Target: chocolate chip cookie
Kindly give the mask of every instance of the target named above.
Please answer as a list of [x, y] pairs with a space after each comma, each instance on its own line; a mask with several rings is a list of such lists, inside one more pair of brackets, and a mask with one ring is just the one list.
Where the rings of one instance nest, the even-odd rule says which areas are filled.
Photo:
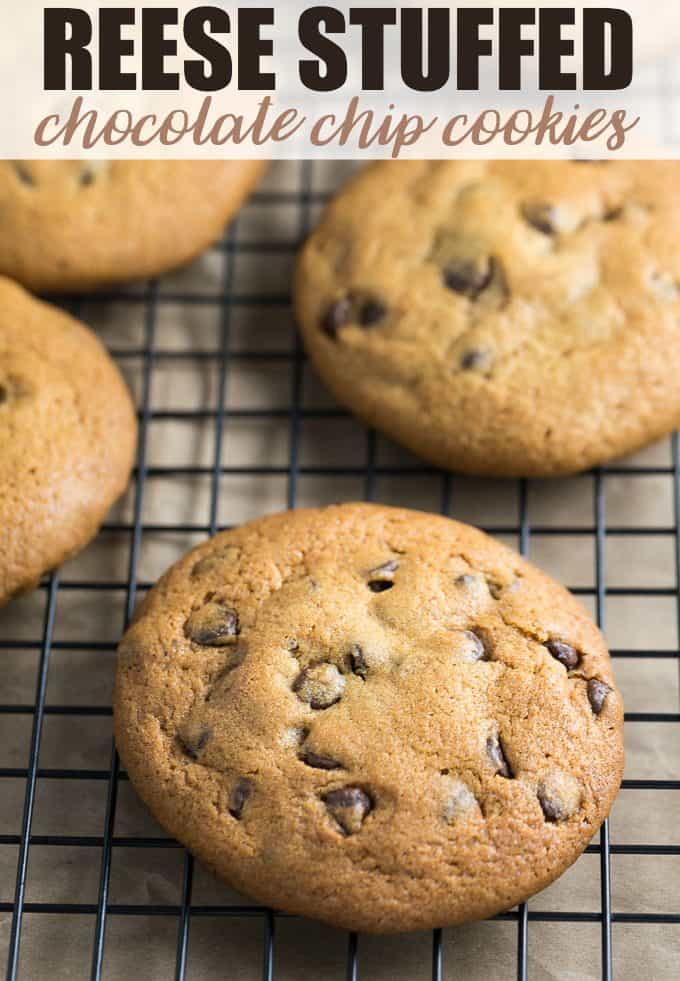
[[142, 279], [182, 265], [201, 253], [217, 238], [263, 171], [263, 163], [252, 161], [6, 161], [0, 162], [0, 213], [3, 222], [0, 237], [0, 272], [37, 291], [85, 291], [133, 279]]
[[579, 471], [630, 452], [680, 425], [680, 261], [677, 239], [680, 222], [680, 163], [659, 161], [573, 162], [414, 161], [376, 163], [359, 174], [331, 203], [303, 250], [297, 268], [295, 300], [304, 342], [318, 372], [338, 398], [369, 423], [439, 466], [464, 472], [506, 476], [549, 476]]
[[116, 741], [135, 788], [163, 826], [232, 886], [268, 905], [361, 931], [388, 932], [421, 929], [483, 917], [511, 907], [551, 882], [577, 858], [607, 815], [622, 773], [622, 707], [603, 638], [572, 595], [510, 550], [471, 527], [441, 517], [379, 506], [354, 504], [270, 516], [214, 537], [179, 561], [147, 596], [120, 647], [114, 708]]
[[81, 549], [94, 535], [110, 507], [126, 486], [133, 460], [136, 432], [135, 412], [123, 380], [101, 344], [87, 328], [63, 312], [38, 301], [10, 281], [0, 278], [0, 530], [0, 606], [15, 594], [36, 585], [41, 575]]

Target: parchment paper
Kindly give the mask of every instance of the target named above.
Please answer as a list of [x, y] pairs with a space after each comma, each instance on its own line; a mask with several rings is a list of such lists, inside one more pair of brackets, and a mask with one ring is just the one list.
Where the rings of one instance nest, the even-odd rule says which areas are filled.
[[[106, 532], [61, 572], [39, 768], [108, 772], [111, 743], [110, 716], [55, 713], [55, 706], [110, 706], [115, 644], [123, 628], [130, 533]], [[25, 913], [19, 977], [25, 981], [89, 979], [105, 817], [107, 780], [39, 778], [32, 831], [35, 836], [92, 836], [91, 846], [34, 843], [29, 851], [26, 903], [77, 903], [72, 914]], [[292, 361], [236, 358], [237, 351], [290, 352], [294, 345], [293, 316], [283, 300], [288, 293], [295, 240], [303, 228], [295, 194], [301, 187], [301, 166], [285, 162], [272, 168], [261, 190], [290, 194], [277, 205], [258, 200], [244, 208], [238, 223], [239, 250], [234, 262], [226, 409], [288, 409], [294, 382]], [[665, 529], [666, 534], [619, 534], [606, 537], [605, 572], [610, 589], [656, 588], [661, 596], [608, 595], [605, 632], [613, 649], [678, 652], [672, 475], [604, 477], [607, 526]], [[156, 467], [211, 467], [214, 451], [214, 420], [153, 419], [147, 432], [149, 475], [142, 504], [145, 523], [202, 525], [196, 533], [144, 533], [137, 573], [142, 588], [206, 534], [209, 519], [211, 474], [159, 476]], [[596, 580], [592, 476], [529, 485], [529, 516], [532, 526], [581, 528], [579, 535], [535, 534], [530, 539], [530, 557], [570, 587], [592, 589]], [[226, 253], [217, 247], [189, 268], [162, 279], [155, 336], [157, 350], [216, 349], [220, 342], [221, 307], [207, 300], [223, 291]], [[363, 475], [328, 477], [304, 472], [314, 466], [364, 467], [367, 449], [366, 430], [350, 418], [301, 418], [297, 504], [317, 504], [364, 496]], [[262, 975], [263, 921], [259, 918], [194, 915], [190, 925], [187, 978], [194, 981], [257, 979]], [[158, 916], [108, 915], [103, 978], [159, 981], [174, 977], [178, 916], [173, 912]], [[113, 847], [110, 904], [177, 905], [181, 899], [184, 852], [168, 840], [168, 847]], [[600, 978], [600, 923], [547, 921], [529, 924], [529, 977], [538, 981]], [[615, 914], [677, 914], [680, 910], [680, 855], [612, 855], [612, 903]], [[516, 923], [493, 921], [444, 931], [444, 977], [469, 981], [502, 981], [516, 977]], [[311, 922], [281, 917], [276, 919], [275, 976], [280, 981], [344, 979], [347, 936]], [[680, 925], [613, 923], [614, 976], [619, 981], [672, 981], [680, 972]], [[680, 790], [623, 790], [610, 820], [612, 845], [680, 846]], [[241, 468], [288, 467], [291, 430], [289, 415], [242, 418], [227, 416], [222, 465]], [[205, 360], [158, 357], [154, 366], [151, 401], [154, 412], [216, 407], [218, 367]], [[617, 659], [617, 675], [629, 712], [678, 713], [678, 658]], [[431, 977], [431, 934], [359, 941], [359, 979], [414, 981]], [[626, 725], [627, 779], [680, 779], [680, 724], [631, 722]], [[451, 513], [489, 529], [518, 526], [518, 483], [455, 479]], [[260, 476], [245, 472], [221, 477], [219, 522], [233, 523], [286, 506], [287, 474]], [[137, 285], [110, 302], [85, 301], [79, 311], [112, 349], [133, 351], [144, 346], [145, 305], [128, 298], [144, 291]], [[562, 879], [530, 902], [529, 911], [600, 912], [599, 855], [584, 855]], [[0, 702], [32, 706], [40, 651], [36, 645], [0, 651]], [[438, 511], [442, 498], [441, 475], [376, 475], [377, 500]], [[38, 643], [48, 594], [44, 587], [0, 612], [0, 639]], [[28, 766], [32, 714], [0, 714], [0, 768]], [[115, 838], [162, 835], [125, 780], [120, 782], [115, 822]], [[0, 835], [20, 835], [26, 781], [21, 777], [0, 779]], [[246, 902], [196, 866], [192, 893], [195, 906]], [[0, 844], [0, 903], [14, 899], [18, 845]], [[333, 401], [305, 365], [301, 398], [305, 408], [333, 407]], [[417, 466], [418, 461], [384, 439], [376, 439], [377, 465]], [[348, 166], [315, 164], [313, 192], [334, 188]], [[652, 467], [671, 465], [669, 440], [627, 461]], [[138, 398], [142, 387], [142, 358], [119, 360]], [[110, 521], [132, 521], [134, 486], [115, 510]], [[0, 912], [0, 957], [7, 951], [12, 914]], [[94, 580], [111, 585], [100, 592], [77, 586]], [[245, 294], [261, 298], [255, 307], [237, 302]], [[253, 247], [285, 243], [291, 248], [262, 251]], [[194, 302], [178, 302], [177, 295], [189, 293]], [[517, 535], [499, 535], [516, 547]]]

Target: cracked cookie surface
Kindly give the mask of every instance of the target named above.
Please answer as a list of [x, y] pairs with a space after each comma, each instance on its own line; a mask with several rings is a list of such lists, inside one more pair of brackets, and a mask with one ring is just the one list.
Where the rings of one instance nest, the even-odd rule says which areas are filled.
[[676, 244], [680, 215], [680, 164], [660, 161], [570, 162], [378, 162], [359, 173], [332, 201], [302, 251], [296, 272], [295, 303], [305, 345], [318, 371], [338, 399], [371, 424], [438, 465], [463, 472], [512, 476], [554, 475], [579, 471], [632, 451], [680, 425], [680, 391], [674, 359], [680, 347], [680, 252]]
[[[271, 906], [325, 920], [341, 927], [377, 933], [421, 929], [487, 916], [508, 908], [547, 885], [579, 856], [608, 812], [621, 779], [623, 710], [602, 636], [572, 595], [514, 553], [473, 528], [435, 515], [358, 503], [270, 516], [221, 534], [178, 561], [146, 597], [120, 647], [114, 708], [116, 742], [133, 784], [160, 823], [233, 887]], [[194, 631], [207, 607], [206, 621], [231, 624], [226, 645], [223, 630]]]
[[35, 290], [53, 292], [90, 290], [125, 281], [150, 277], [188, 262], [212, 244], [262, 174], [265, 165], [255, 161], [4, 161], [0, 162], [0, 213], [3, 219], [0, 240], [0, 272]]
[[0, 539], [0, 606], [15, 594], [36, 585], [40, 576], [82, 548], [95, 534], [111, 505], [125, 489], [133, 462], [137, 426], [134, 409], [126, 386], [113, 361], [91, 331], [62, 311], [38, 301], [10, 281], [0, 278]]

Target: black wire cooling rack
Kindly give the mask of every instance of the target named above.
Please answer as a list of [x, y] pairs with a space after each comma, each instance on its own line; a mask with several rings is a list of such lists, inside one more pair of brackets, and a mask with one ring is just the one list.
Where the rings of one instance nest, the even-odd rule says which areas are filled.
[[[216, 929], [239, 931], [239, 921], [255, 918], [261, 925], [261, 953], [249, 976], [270, 980], [277, 976], [277, 938], [286, 915], [252, 905], [193, 902], [194, 862], [185, 855], [179, 903], [115, 903], [110, 892], [112, 862], [117, 849], [168, 849], [180, 846], [161, 835], [122, 835], [115, 830], [119, 791], [126, 779], [112, 747], [108, 769], [81, 769], [41, 764], [45, 720], [55, 716], [74, 726], [80, 719], [111, 716], [109, 704], [55, 703], [47, 697], [49, 664], [65, 650], [112, 656], [116, 643], [90, 635], [57, 639], [54, 634], [58, 605], [64, 592], [81, 592], [90, 604], [104, 604], [112, 592], [124, 595], [124, 621], [128, 622], [139, 596], [152, 584], [139, 578], [140, 556], [145, 536], [188, 534], [203, 537], [229, 524], [229, 501], [220, 495], [225, 478], [236, 476], [255, 483], [273, 476], [285, 481], [285, 506], [300, 504], [300, 480], [313, 477], [361, 481], [364, 499], [380, 499], [386, 485], [392, 503], [411, 503], [401, 498], [401, 480], [415, 480], [437, 494], [441, 512], [459, 517], [458, 478], [410, 460], [386, 465], [379, 455], [380, 437], [357, 427], [366, 448], [363, 463], [336, 467], [319, 458], [307, 465], [301, 454], [301, 429], [308, 421], [348, 419], [338, 407], [309, 408], [302, 394], [307, 366], [297, 337], [287, 351], [259, 345], [256, 329], [246, 346], [233, 344], [233, 316], [259, 310], [275, 320], [289, 318], [289, 295], [243, 291], [235, 270], [237, 256], [257, 255], [262, 262], [292, 256], [328, 192], [316, 189], [315, 170], [328, 165], [308, 161], [294, 165], [294, 188], [258, 191], [245, 208], [285, 208], [294, 219], [290, 237], [241, 240], [237, 220], [213, 253], [221, 265], [221, 289], [216, 292], [174, 291], [158, 281], [112, 294], [71, 300], [67, 305], [82, 314], [121, 299], [144, 314], [141, 347], [111, 347], [123, 370], [132, 360], [141, 366], [138, 405], [140, 432], [137, 463], [131, 491], [131, 520], [111, 520], [102, 531], [124, 537], [128, 544], [127, 575], [121, 581], [73, 580], [56, 571], [41, 587], [44, 606], [42, 625], [34, 621], [16, 637], [0, 634], [0, 665], [19, 651], [36, 652], [35, 701], [5, 701], [0, 670], [0, 720], [33, 719], [26, 765], [0, 768], [0, 802], [8, 781], [21, 781], [24, 792], [19, 826], [0, 836], [0, 846], [13, 846], [17, 858], [13, 895], [0, 904], [0, 919], [8, 928], [7, 978], [105, 978], [123, 975], [107, 973], [107, 933], [117, 918], [171, 918], [174, 965], [148, 978], [235, 977], [227, 963], [218, 973], [192, 974], [191, 964], [200, 951], [198, 941], [189, 943], [193, 923], [203, 918], [223, 918]], [[631, 603], [637, 598], [661, 598], [675, 606], [674, 619], [680, 618], [680, 445], [676, 434], [664, 463], [609, 466], [577, 479], [592, 497], [587, 522], [529, 521], [535, 482], [512, 482], [517, 517], [486, 529], [511, 541], [525, 554], [544, 535], [563, 542], [566, 550], [585, 543], [592, 573], [589, 585], [575, 589], [592, 607], [602, 628], [610, 599]], [[680, 834], [669, 843], [611, 843], [608, 822], [586, 852], [596, 856], [598, 909], [546, 909], [530, 903], [496, 917], [515, 930], [513, 965], [504, 976], [525, 979], [532, 974], [532, 924], [561, 923], [572, 929], [574, 948], [585, 923], [600, 930], [600, 959], [587, 976], [608, 980], [619, 975], [616, 957], [616, 929], [663, 928], [676, 945], [680, 921], [680, 900], [676, 890], [660, 913], [632, 898], [626, 911], [612, 907], [612, 868], [619, 856], [651, 857], [668, 863], [680, 855]], [[32, 901], [27, 897], [30, 857], [44, 848], [98, 850], [98, 885], [94, 902]], [[34, 817], [40, 785], [52, 781], [101, 781], [106, 787], [105, 813], [99, 834], [34, 833]], [[67, 915], [86, 919], [90, 938], [88, 960], [72, 975], [53, 961], [45, 972], [23, 972], [22, 931], [28, 918]], [[216, 372], [216, 400], [210, 408], [155, 408], [152, 391], [159, 365], [174, 365], [186, 359], [207, 364]], [[288, 460], [280, 465], [230, 466], [224, 459], [225, 435], [237, 420], [276, 420], [288, 430]], [[608, 526], [606, 482], [617, 475], [633, 482], [657, 478], [668, 483], [671, 520], [664, 524], [632, 520]], [[627, 543], [629, 562], [636, 564], [636, 542], [662, 541], [672, 549], [672, 582], [664, 585], [610, 585], [606, 569], [608, 543], [619, 536]], [[149, 457], [150, 427], [170, 421], [197, 422], [211, 426], [211, 463], [203, 466], [153, 465]], [[144, 501], [150, 481], [172, 482], [197, 477], [210, 483], [208, 522], [149, 520]], [[198, 305], [214, 309], [218, 321], [218, 345], [178, 351], [164, 347], [164, 308], [172, 302], [186, 309]], [[287, 404], [275, 409], [235, 405], [229, 387], [244, 363], [254, 367], [267, 362], [291, 380]], [[441, 930], [433, 931], [420, 976], [440, 979], [468, 977], [451, 953]], [[673, 802], [677, 825], [680, 779], [668, 779], [666, 770], [659, 778], [624, 779], [624, 794], [645, 792], [643, 808], [654, 811], [654, 793], [678, 792]], [[616, 662], [635, 661], [643, 672], [679, 658], [677, 632], [668, 649], [615, 648]], [[337, 974], [352, 980], [377, 976], [363, 958], [365, 938], [349, 933]], [[680, 712], [627, 712], [625, 728], [660, 725], [677, 736]], [[645, 976], [658, 981], [677, 976], [670, 954]], [[550, 977], [582, 977], [578, 969], [568, 963], [555, 965]], [[510, 494], [510, 481], [498, 493]]]

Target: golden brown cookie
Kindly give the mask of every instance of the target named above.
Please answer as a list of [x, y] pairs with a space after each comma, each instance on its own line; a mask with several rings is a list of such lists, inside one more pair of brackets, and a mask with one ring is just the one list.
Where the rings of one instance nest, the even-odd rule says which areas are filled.
[[301, 253], [296, 276], [296, 307], [306, 347], [319, 373], [337, 397], [368, 422], [437, 465], [464, 472], [512, 476], [554, 475], [578, 471], [634, 450], [680, 425], [680, 251], [677, 240], [680, 217], [680, 164], [676, 162], [413, 162], [377, 162], [358, 175], [333, 201]]
[[0, 522], [2, 546], [0, 550], [0, 605], [19, 592], [36, 585], [41, 575], [81, 549], [94, 535], [111, 505], [125, 488], [133, 461], [136, 432], [134, 407], [119, 372], [96, 337], [81, 324], [58, 309], [38, 301], [10, 281], [0, 278]]
[[116, 742], [133, 784], [160, 823], [230, 884], [264, 903], [343, 927], [374, 932], [415, 930], [483, 917], [512, 906], [550, 883], [576, 859], [606, 817], [622, 774], [622, 705], [602, 636], [572, 595], [517, 555], [475, 529], [439, 516], [372, 505], [353, 504], [273, 515], [218, 535], [180, 560], [147, 596], [120, 647], [114, 707]]
[[220, 235], [228, 218], [234, 214], [263, 171], [263, 162], [229, 161], [0, 161], [0, 272], [37, 291], [85, 291], [129, 280], [146, 278], [184, 264], [202, 252]]

